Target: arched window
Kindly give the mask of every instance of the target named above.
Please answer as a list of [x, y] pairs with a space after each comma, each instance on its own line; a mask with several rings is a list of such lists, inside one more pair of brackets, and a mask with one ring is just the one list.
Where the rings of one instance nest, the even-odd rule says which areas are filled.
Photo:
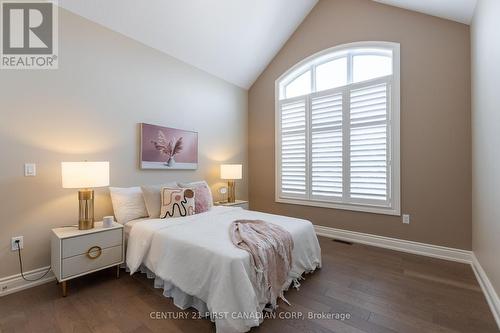
[[283, 74], [276, 82], [276, 201], [289, 203], [400, 215], [399, 108], [399, 44], [387, 42], [360, 42], [343, 45], [322, 51], [302, 61]]

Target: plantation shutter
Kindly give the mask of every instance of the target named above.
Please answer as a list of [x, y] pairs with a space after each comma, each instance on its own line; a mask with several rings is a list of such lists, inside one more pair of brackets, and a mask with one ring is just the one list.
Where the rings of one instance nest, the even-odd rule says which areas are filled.
[[395, 215], [401, 214], [400, 190], [400, 51], [398, 43], [378, 42], [363, 42], [358, 44], [339, 47], [321, 52], [293, 67], [276, 81], [276, 152], [276, 202]]
[[306, 112], [307, 108], [306, 103], [306, 98], [301, 98], [290, 101], [280, 103], [281, 162], [281, 168], [280, 172], [281, 178], [281, 193], [288, 196], [303, 197], [307, 197], [307, 171], [306, 130], [307, 118]]
[[350, 185], [349, 194], [352, 199], [363, 201], [385, 201], [389, 200], [388, 182], [388, 83], [384, 82], [358, 88], [350, 91]]
[[342, 129], [343, 117], [343, 98], [342, 93], [335, 93], [311, 98], [311, 188], [311, 193], [312, 197], [325, 197], [331, 200], [335, 198], [342, 198], [343, 192], [343, 147]]

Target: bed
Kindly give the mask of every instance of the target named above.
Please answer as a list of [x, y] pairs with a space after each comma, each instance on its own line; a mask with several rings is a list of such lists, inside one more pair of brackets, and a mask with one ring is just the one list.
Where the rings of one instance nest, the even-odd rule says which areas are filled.
[[296, 284], [305, 274], [313, 271], [321, 266], [321, 250], [312, 224], [305, 220], [245, 210], [241, 208], [217, 206], [205, 213], [167, 220], [161, 219], [145, 219], [128, 222], [125, 227], [128, 239], [127, 246], [126, 265], [131, 274], [142, 272], [155, 279], [155, 287], [163, 288], [165, 297], [171, 297], [176, 305], [183, 309], [192, 307], [198, 310], [202, 317], [209, 317], [215, 323], [217, 333], [236, 332], [246, 332], [263, 321], [262, 311], [266, 305], [265, 298], [252, 284], [255, 273], [251, 266], [250, 255], [232, 244], [229, 235], [229, 226], [236, 219], [259, 219], [281, 226], [291, 233], [294, 243], [292, 255], [292, 268], [289, 275], [287, 285]]

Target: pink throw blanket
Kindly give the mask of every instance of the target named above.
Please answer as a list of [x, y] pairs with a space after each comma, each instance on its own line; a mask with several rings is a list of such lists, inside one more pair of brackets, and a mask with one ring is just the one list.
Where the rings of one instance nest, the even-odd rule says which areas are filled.
[[292, 252], [294, 244], [291, 234], [281, 227], [276, 225], [259, 220], [236, 220], [231, 224], [230, 231], [230, 236], [234, 245], [250, 253], [252, 264], [256, 271], [257, 277], [257, 288], [262, 288], [268, 301], [275, 309], [278, 296], [288, 303], [284, 297], [283, 291], [287, 286], [285, 284], [292, 266]]

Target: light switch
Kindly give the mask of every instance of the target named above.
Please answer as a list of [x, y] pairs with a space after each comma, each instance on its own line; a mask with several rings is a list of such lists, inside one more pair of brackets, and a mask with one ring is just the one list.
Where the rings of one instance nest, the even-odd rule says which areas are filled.
[[28, 177], [32, 177], [36, 176], [36, 164], [34, 163], [26, 163], [25, 166], [25, 176]]

